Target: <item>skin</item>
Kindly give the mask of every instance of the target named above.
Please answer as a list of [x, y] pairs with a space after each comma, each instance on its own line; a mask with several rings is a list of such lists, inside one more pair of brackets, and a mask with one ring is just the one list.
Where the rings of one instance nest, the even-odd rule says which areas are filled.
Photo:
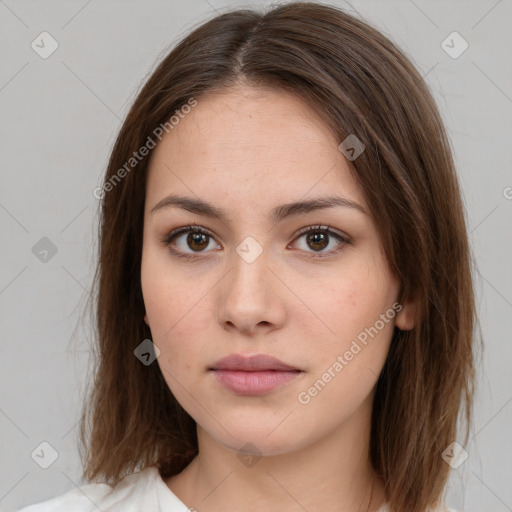
[[[370, 216], [355, 209], [339, 206], [288, 217], [274, 225], [267, 217], [270, 210], [279, 205], [331, 195], [341, 196], [369, 210], [333, 135], [309, 106], [287, 92], [241, 85], [199, 98], [197, 105], [160, 142], [151, 156], [146, 193], [141, 278], [147, 323], [160, 353], [157, 361], [174, 396], [197, 423], [199, 454], [183, 472], [166, 480], [167, 487], [182, 501], [200, 512], [241, 510], [278, 512], [316, 510], [343, 512], [376, 511], [386, 499], [382, 482], [372, 473], [368, 458], [371, 410], [376, 382], [388, 352], [394, 325], [403, 330], [414, 327], [413, 304], [406, 304], [308, 404], [299, 403], [298, 394], [307, 390], [348, 350], [358, 334], [371, 326], [398, 300], [399, 282], [391, 273], [381, 248], [379, 235]], [[291, 382], [261, 396], [239, 396], [221, 385], [207, 369], [222, 357], [231, 354], [270, 354], [303, 372]], [[171, 206], [151, 212], [153, 207], [171, 193], [202, 200], [227, 211], [228, 218], [224, 221]], [[187, 243], [187, 232], [167, 246], [162, 242], [171, 230], [194, 223], [214, 234], [203, 246]], [[296, 232], [302, 228], [321, 224], [349, 238], [350, 243], [339, 242], [334, 236], [318, 246]], [[248, 235], [261, 246], [262, 252], [250, 265], [235, 250]], [[254, 465], [243, 464], [237, 452], [249, 441], [255, 448], [248, 449], [257, 459]], [[170, 248], [194, 256], [190, 259], [176, 257]]]

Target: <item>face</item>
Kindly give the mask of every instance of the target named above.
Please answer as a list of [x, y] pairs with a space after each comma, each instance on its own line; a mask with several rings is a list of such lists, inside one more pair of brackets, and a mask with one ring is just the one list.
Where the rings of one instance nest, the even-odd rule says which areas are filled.
[[[194, 108], [162, 139], [151, 156], [146, 192], [141, 279], [147, 322], [160, 353], [157, 361], [174, 396], [211, 439], [236, 451], [249, 441], [266, 455], [290, 452], [310, 445], [321, 438], [339, 432], [371, 402], [371, 396], [388, 351], [394, 325], [407, 328], [408, 310], [396, 304], [400, 285], [388, 268], [368, 207], [332, 134], [306, 104], [285, 92], [241, 86], [200, 98]], [[294, 370], [280, 371], [262, 360], [258, 371], [242, 371], [240, 365], [222, 370], [217, 361], [234, 354], [247, 358], [257, 355], [273, 356]], [[313, 201], [328, 197], [338, 199], [335, 203]], [[290, 208], [291, 203], [310, 203]], [[190, 201], [176, 201], [177, 195]]]

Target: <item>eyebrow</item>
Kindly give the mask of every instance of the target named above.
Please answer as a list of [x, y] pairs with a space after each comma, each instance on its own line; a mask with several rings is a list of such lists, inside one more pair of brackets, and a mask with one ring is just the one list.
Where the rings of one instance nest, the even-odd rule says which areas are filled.
[[[355, 202], [339, 196], [326, 196], [304, 201], [293, 202], [278, 206], [272, 209], [269, 214], [269, 220], [275, 224], [285, 218], [315, 211], [336, 207], [342, 207], [354, 209], [364, 214], [368, 214], [364, 207]], [[229, 215], [225, 210], [214, 206], [202, 200], [194, 198], [179, 195], [171, 194], [160, 201], [151, 209], [151, 213], [173, 206], [181, 208], [196, 214], [219, 219], [223, 222], [227, 223]]]

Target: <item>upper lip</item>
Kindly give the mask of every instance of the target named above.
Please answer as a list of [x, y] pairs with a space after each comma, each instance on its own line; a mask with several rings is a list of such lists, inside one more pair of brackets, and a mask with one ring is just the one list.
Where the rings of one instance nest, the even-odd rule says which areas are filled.
[[289, 371], [299, 371], [299, 369], [288, 365], [273, 356], [265, 355], [259, 355], [245, 356], [237, 354], [232, 354], [217, 361], [209, 370], [256, 371], [272, 370]]

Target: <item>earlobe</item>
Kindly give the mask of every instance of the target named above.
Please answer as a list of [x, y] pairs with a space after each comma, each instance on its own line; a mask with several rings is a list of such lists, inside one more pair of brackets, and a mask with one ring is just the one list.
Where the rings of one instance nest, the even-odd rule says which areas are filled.
[[409, 330], [413, 329], [416, 325], [416, 320], [417, 316], [416, 305], [414, 302], [408, 302], [403, 305], [401, 310], [397, 315], [395, 325], [401, 330]]
[[144, 318], [145, 323], [149, 326], [149, 322], [148, 320], [147, 313], [145, 313]]

